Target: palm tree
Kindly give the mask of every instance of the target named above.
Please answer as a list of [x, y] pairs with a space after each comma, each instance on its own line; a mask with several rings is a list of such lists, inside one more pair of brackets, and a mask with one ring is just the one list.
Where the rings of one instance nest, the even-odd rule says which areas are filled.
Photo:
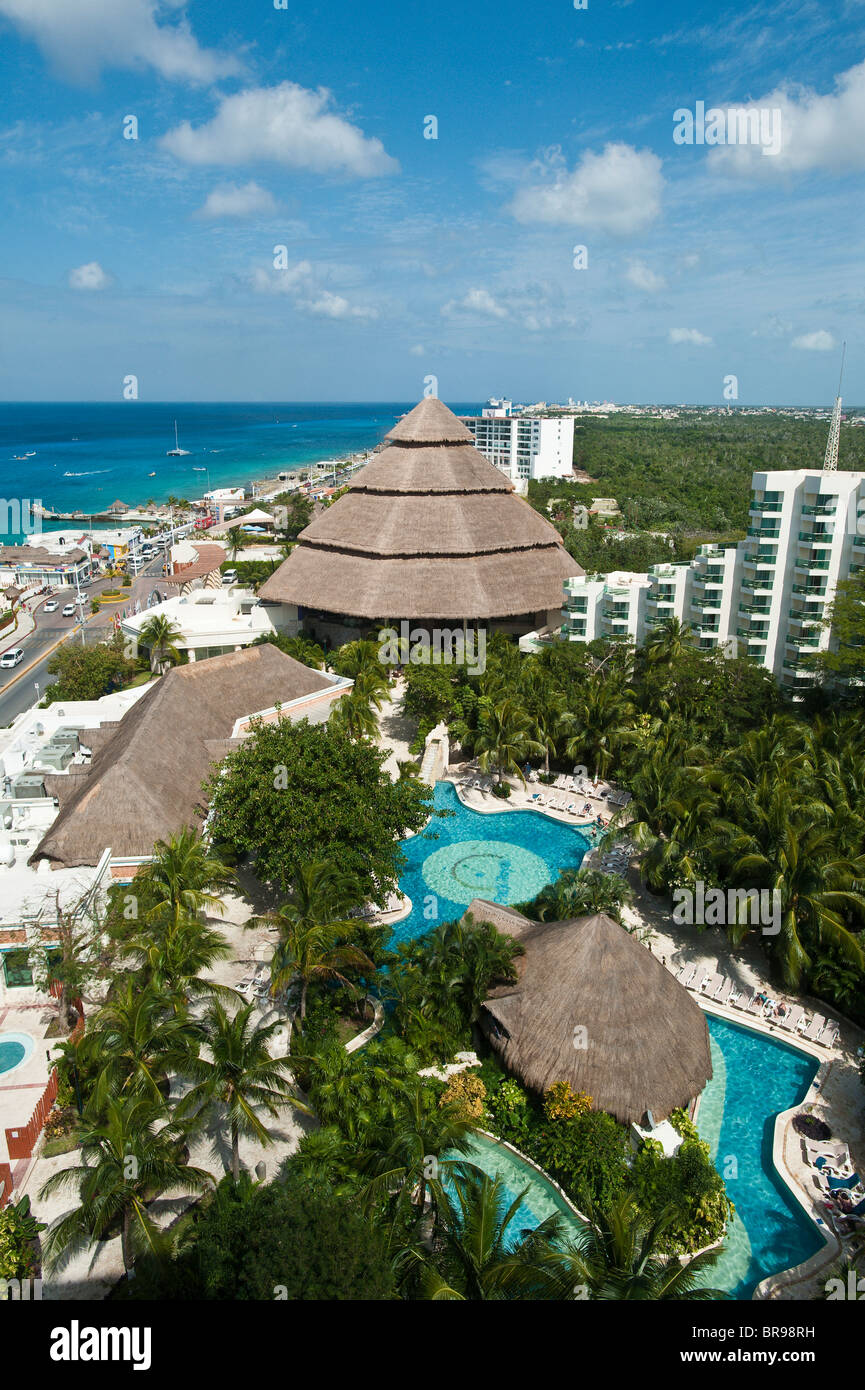
[[541, 744], [532, 737], [532, 721], [516, 700], [508, 697], [484, 710], [474, 742], [480, 768], [485, 771], [492, 765], [497, 781], [500, 785], [506, 773], [515, 773], [525, 785], [525, 778], [522, 766], [529, 755], [540, 755], [543, 751]]
[[663, 1253], [662, 1236], [675, 1217], [675, 1209], [669, 1208], [651, 1221], [638, 1211], [632, 1194], [624, 1193], [613, 1201], [607, 1211], [590, 1213], [588, 1225], [578, 1228], [567, 1245], [558, 1249], [551, 1246], [537, 1258], [537, 1265], [547, 1285], [547, 1298], [587, 1298], [594, 1300], [708, 1301], [725, 1298], [723, 1291], [700, 1284], [698, 1280], [715, 1264], [721, 1252], [719, 1248], [702, 1252], [686, 1261]]
[[281, 650], [303, 664], [314, 669], [322, 669], [325, 664], [325, 653], [318, 643], [301, 635], [280, 642]]
[[345, 734], [355, 743], [363, 739], [374, 740], [378, 732], [378, 722], [375, 712], [362, 694], [355, 694], [354, 688], [335, 703], [328, 721], [329, 726]]
[[140, 1096], [158, 1105], [162, 1100], [162, 1088], [170, 1071], [181, 1069], [195, 1044], [194, 1035], [186, 1023], [166, 1011], [166, 1000], [150, 986], [141, 987], [130, 975], [126, 975], [113, 991], [80, 1041], [78, 1051], [85, 1066], [90, 1062], [99, 1069], [96, 1091], [97, 1108], [107, 1095]]
[[173, 1122], [165, 1123], [165, 1108], [141, 1097], [107, 1098], [101, 1119], [91, 1122], [80, 1139], [79, 1162], [50, 1176], [40, 1189], [40, 1200], [71, 1189], [77, 1194], [78, 1206], [52, 1226], [42, 1245], [49, 1268], [57, 1268], [64, 1258], [108, 1235], [119, 1220], [123, 1263], [128, 1277], [133, 1271], [136, 1248], [158, 1249], [158, 1231], [146, 1207], [154, 1198], [172, 1189], [195, 1194], [212, 1185], [212, 1177], [204, 1170], [183, 1164], [181, 1148], [185, 1132]]
[[469, 1163], [460, 1163], [450, 1172], [448, 1184], [438, 1185], [439, 1226], [444, 1235], [446, 1276], [428, 1259], [421, 1257], [420, 1288], [423, 1297], [436, 1301], [491, 1301], [537, 1297], [544, 1284], [535, 1263], [538, 1252], [543, 1262], [546, 1252], [562, 1235], [564, 1220], [557, 1214], [549, 1217], [530, 1233], [521, 1232], [516, 1225], [528, 1188], [511, 1199], [501, 1177], [491, 1177]]
[[617, 875], [608, 875], [596, 869], [564, 870], [555, 883], [544, 888], [532, 903], [521, 905], [521, 910], [538, 921], [563, 921], [590, 914], [605, 913], [621, 923], [621, 906], [633, 899], [633, 893], [625, 879]]
[[182, 1019], [187, 1015], [190, 1000], [205, 997], [236, 998], [234, 990], [205, 977], [215, 963], [231, 954], [231, 946], [219, 932], [195, 918], [188, 917], [164, 930], [143, 930], [126, 943], [121, 953], [124, 957], [133, 961], [143, 978], [174, 1011], [177, 1017]]
[[267, 1045], [281, 1023], [279, 1019], [264, 1027], [251, 1021], [254, 1004], [242, 1005], [232, 1016], [219, 1000], [212, 1000], [199, 1026], [207, 1055], [191, 1059], [188, 1070], [195, 1084], [178, 1107], [178, 1113], [199, 1123], [212, 1110], [227, 1111], [231, 1141], [231, 1172], [236, 1183], [240, 1174], [239, 1143], [241, 1135], [256, 1139], [263, 1145], [270, 1144], [270, 1135], [255, 1110], [261, 1107], [274, 1117], [283, 1106], [292, 1105], [308, 1115], [309, 1109], [291, 1092], [290, 1059], [286, 1056], [273, 1058]]
[[175, 643], [175, 639], [181, 635], [181, 628], [165, 615], [152, 615], [141, 627], [138, 640], [149, 652], [151, 670], [162, 675], [169, 664], [177, 664], [180, 660], [180, 652]]
[[243, 527], [239, 525], [235, 525], [230, 528], [226, 534], [226, 538], [229, 548], [229, 557], [231, 561], [235, 560], [238, 552], [243, 546], [245, 538]]
[[373, 640], [363, 639], [346, 643], [335, 653], [333, 662], [334, 668], [339, 674], [356, 680], [360, 674], [372, 671], [386, 677], [379, 653], [380, 649], [379, 644]]
[[646, 660], [649, 664], [675, 665], [686, 651], [693, 648], [694, 632], [677, 617], [670, 617], [659, 623], [645, 643], [643, 649]]
[[194, 828], [185, 827], [178, 833], [156, 843], [153, 856], [138, 872], [134, 881], [153, 902], [145, 915], [149, 926], [162, 926], [165, 930], [189, 918], [198, 918], [205, 912], [222, 915], [225, 909], [217, 891], [234, 885], [237, 874], [211, 853], [210, 846]]
[[441, 1157], [445, 1152], [466, 1153], [469, 1147], [468, 1138], [471, 1126], [453, 1107], [439, 1105], [435, 1096], [419, 1079], [399, 1084], [397, 1104], [388, 1124], [372, 1136], [358, 1159], [358, 1167], [372, 1177], [364, 1192], [365, 1198], [374, 1199], [392, 1192], [397, 1183], [402, 1197], [421, 1216], [424, 1212], [429, 1188], [436, 1206], [442, 1197], [441, 1173], [451, 1168], [458, 1159]]
[[272, 989], [275, 993], [285, 988], [296, 975], [301, 981], [301, 990], [299, 1014], [301, 1022], [305, 1019], [309, 985], [316, 980], [350, 984], [343, 972], [350, 968], [360, 969], [373, 976], [376, 968], [366, 953], [347, 939], [357, 930], [357, 922], [348, 916], [349, 909], [356, 906], [363, 893], [355, 880], [341, 873], [332, 861], [316, 860], [302, 865], [293, 883], [288, 902], [264, 919], [253, 919], [252, 926], [264, 921], [277, 927], [279, 935], [271, 962]]
[[635, 736], [630, 726], [636, 712], [631, 697], [608, 678], [595, 674], [590, 676], [578, 694], [574, 705], [563, 715], [562, 724], [566, 734], [565, 757], [577, 761], [584, 757], [586, 765], [593, 767], [595, 780], [607, 774], [614, 758]]

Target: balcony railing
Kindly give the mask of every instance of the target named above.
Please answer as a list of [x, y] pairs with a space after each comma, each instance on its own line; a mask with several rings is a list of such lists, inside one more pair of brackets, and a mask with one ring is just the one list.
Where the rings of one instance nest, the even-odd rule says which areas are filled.
[[780, 527], [755, 527], [748, 527], [746, 535], [749, 537], [763, 537], [769, 539], [779, 538], [780, 532]]
[[802, 516], [818, 518], [824, 517], [835, 516], [837, 511], [837, 498], [832, 498], [831, 502], [812, 504], [802, 504], [801, 511]]
[[833, 540], [833, 529], [824, 529], [817, 531], [800, 531], [798, 534], [799, 541], [809, 542], [812, 544], [831, 545]]

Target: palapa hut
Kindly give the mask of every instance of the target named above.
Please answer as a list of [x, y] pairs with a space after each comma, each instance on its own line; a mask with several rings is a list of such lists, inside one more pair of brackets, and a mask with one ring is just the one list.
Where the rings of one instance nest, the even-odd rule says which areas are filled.
[[48, 860], [55, 868], [97, 864], [105, 849], [111, 847], [113, 859], [150, 856], [155, 843], [188, 825], [200, 827], [207, 811], [201, 786], [214, 764], [236, 745], [232, 737], [236, 724], [247, 716], [280, 705], [287, 718], [292, 716], [290, 701], [303, 701], [297, 712], [315, 719], [312, 698], [320, 694], [324, 707], [335, 690], [333, 679], [296, 661], [269, 643], [172, 669], [149, 689], [118, 723], [104, 726], [86, 737], [93, 750], [91, 768], [77, 775], [46, 778], [46, 787], [60, 799], [60, 811], [29, 862]]
[[583, 571], [567, 553], [556, 530], [513, 490], [511, 482], [474, 447], [471, 432], [439, 399], [428, 396], [394, 426], [386, 438], [385, 447], [355, 476], [347, 492], [302, 530], [294, 551], [260, 589], [261, 599], [293, 607], [289, 618], [317, 636], [338, 644], [384, 623], [411, 622], [429, 628], [489, 627], [519, 633], [560, 621], [564, 580]]
[[532, 1090], [541, 1093], [560, 1080], [592, 1096], [594, 1105], [623, 1123], [643, 1125], [649, 1112], [656, 1125], [676, 1108], [688, 1106], [712, 1076], [708, 1029], [704, 1013], [683, 987], [648, 950], [607, 915], [599, 914], [557, 923], [534, 923], [513, 909], [476, 899], [467, 910], [476, 921], [490, 921], [500, 933], [518, 939], [526, 954], [516, 959], [517, 982], [494, 989], [484, 1003], [480, 1023], [504, 1066]]

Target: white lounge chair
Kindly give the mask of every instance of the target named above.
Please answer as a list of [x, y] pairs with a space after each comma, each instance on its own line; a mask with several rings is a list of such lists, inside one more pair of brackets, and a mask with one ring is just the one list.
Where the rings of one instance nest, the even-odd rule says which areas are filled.
[[802, 1034], [803, 1038], [810, 1041], [819, 1042], [824, 1029], [826, 1025], [826, 1019], [821, 1015], [815, 1013], [809, 1024]]
[[800, 1005], [795, 1005], [789, 1009], [785, 1016], [778, 1019], [777, 1021], [780, 1027], [791, 1033], [796, 1033], [805, 1016], [805, 1011]]
[[684, 963], [678, 974], [678, 978], [680, 983], [687, 988], [692, 987], [697, 970], [696, 964], [692, 963]]
[[712, 997], [718, 1002], [722, 1004], [728, 1004], [731, 996], [735, 989], [735, 983], [728, 977], [724, 977], [720, 987]]

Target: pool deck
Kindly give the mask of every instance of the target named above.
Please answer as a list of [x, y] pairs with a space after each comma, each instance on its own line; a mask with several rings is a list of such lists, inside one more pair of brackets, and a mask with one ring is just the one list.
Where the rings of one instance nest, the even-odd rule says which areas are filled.
[[[808, 1261], [763, 1280], [754, 1293], [754, 1299], [811, 1300], [822, 1298], [828, 1272], [846, 1247], [827, 1224], [818, 1205], [823, 1195], [791, 1120], [804, 1110], [825, 1121], [835, 1137], [847, 1141], [856, 1170], [865, 1168], [865, 1109], [856, 1053], [865, 1045], [865, 1032], [821, 1000], [788, 994], [766, 983], [767, 961], [756, 942], [746, 942], [733, 952], [722, 928], [697, 930], [676, 924], [667, 900], [649, 893], [642, 883], [637, 862], [632, 859], [627, 877], [634, 894], [634, 904], [622, 912], [627, 922], [648, 936], [644, 943], [674, 975], [685, 964], [696, 964], [700, 971], [729, 975], [743, 993], [765, 985], [773, 998], [788, 1004], [796, 1003], [839, 1024], [840, 1032], [836, 1045], [830, 1048], [791, 1034], [767, 1020], [750, 1016], [691, 991], [702, 1010], [785, 1043], [815, 1058], [821, 1064], [809, 1095], [799, 1104], [776, 1116], [773, 1150], [774, 1166], [792, 1195], [815, 1224], [825, 1243]], [[531, 791], [511, 776], [512, 797], [502, 801], [488, 792], [461, 786], [462, 777], [478, 775], [473, 764], [450, 769], [447, 780], [453, 782], [461, 802], [475, 811], [492, 814], [510, 810], [532, 809], [580, 829], [592, 822], [549, 807], [536, 807]], [[594, 813], [610, 810], [601, 798], [580, 795], [573, 799], [592, 802]]]

